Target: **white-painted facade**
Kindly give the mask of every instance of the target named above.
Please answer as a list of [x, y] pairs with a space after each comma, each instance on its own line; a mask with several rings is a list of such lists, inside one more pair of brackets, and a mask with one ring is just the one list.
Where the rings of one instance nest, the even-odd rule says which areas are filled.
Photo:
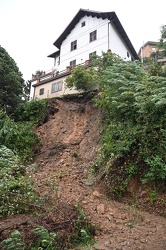
[[[78, 22], [75, 27], [62, 43], [60, 51], [60, 66], [56, 65], [59, 71], [63, 70], [69, 65], [71, 61], [76, 60], [76, 64], [80, 64], [84, 62], [89, 58], [89, 54], [93, 52], [100, 56], [103, 50], [105, 53], [110, 48], [112, 52], [117, 54], [124, 59], [131, 60], [132, 56], [117, 31], [114, 27], [109, 21], [108, 19], [103, 20], [102, 18], [98, 18], [89, 16], [90, 17], [86, 16], [82, 18]], [[89, 41], [91, 32], [97, 30], [97, 39], [91, 42]], [[71, 44], [73, 41], [77, 41], [77, 49], [72, 51], [71, 50]], [[85, 26], [81, 27], [82, 22], [85, 22]]]
[[[60, 51], [54, 55], [48, 57], [53, 57], [53, 67], [55, 72], [59, 71], [59, 76], [60, 78], [60, 73], [65, 71], [67, 66], [70, 66], [71, 62], [75, 61], [77, 66], [79, 64], [84, 64], [86, 60], [88, 60], [91, 53], [96, 53], [96, 55], [101, 56], [103, 52], [107, 52], [109, 48], [110, 51], [118, 55], [125, 60], [136, 60], [132, 54], [133, 50], [135, 52], [131, 44], [132, 52], [129, 48], [125, 42], [122, 35], [120, 34], [121, 30], [116, 30], [115, 23], [108, 18], [103, 18], [103, 16], [98, 16], [86, 14], [84, 16], [80, 17], [80, 19], [73, 24], [75, 25], [71, 28], [69, 23], [69, 29], [68, 33], [63, 36], [63, 32], [60, 37], [61, 39], [59, 48], [56, 48]], [[41, 77], [39, 87], [36, 81], [32, 81], [31, 94], [31, 99], [38, 98], [50, 98], [52, 95], [51, 90], [51, 86], [54, 80], [50, 78], [49, 83], [50, 84], [46, 83]], [[69, 91], [64, 92], [65, 86], [65, 79], [66, 78], [62, 77], [63, 89], [54, 94], [54, 96], [58, 96], [63, 95]], [[92, 41], [90, 41], [90, 33], [96, 31], [96, 38]], [[39, 95], [40, 87], [46, 89], [45, 94]], [[73, 42], [76, 42], [76, 46], [72, 51], [71, 47]], [[35, 88], [32, 87], [35, 83]], [[123, 29], [123, 34], [125, 32]], [[56, 46], [56, 41], [54, 45]]]

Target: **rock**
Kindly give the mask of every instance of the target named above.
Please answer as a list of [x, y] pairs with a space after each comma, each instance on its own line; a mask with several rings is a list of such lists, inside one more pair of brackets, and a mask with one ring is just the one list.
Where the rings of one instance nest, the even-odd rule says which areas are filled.
[[98, 191], [95, 191], [91, 194], [94, 194], [92, 195], [99, 198], [100, 197], [100, 193]]
[[82, 201], [83, 204], [86, 204], [89, 203], [85, 200]]
[[104, 244], [107, 248], [108, 247], [110, 246], [110, 242], [109, 241], [105, 241]]
[[95, 250], [106, 250], [107, 249], [105, 245], [104, 247], [104, 244], [100, 243], [95, 243], [94, 248], [95, 246]]
[[104, 214], [105, 213], [105, 209], [104, 204], [99, 204], [97, 207], [97, 213], [100, 214]]
[[107, 217], [109, 221], [112, 221], [113, 220], [113, 216], [109, 214], [107, 216], [106, 214], [106, 219]]

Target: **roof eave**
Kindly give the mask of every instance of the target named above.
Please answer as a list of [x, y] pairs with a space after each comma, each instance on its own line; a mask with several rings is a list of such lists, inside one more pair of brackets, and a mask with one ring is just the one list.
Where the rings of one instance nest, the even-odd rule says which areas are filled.
[[59, 50], [55, 52], [54, 52], [51, 54], [46, 57], [54, 58], [55, 58], [55, 57], [60, 55], [60, 50]]
[[98, 12], [84, 9], [80, 9], [72, 20], [66, 28], [58, 38], [53, 44], [59, 49], [60, 49], [62, 43], [81, 18], [86, 15], [89, 16], [105, 19], [107, 18], [111, 23], [113, 23], [117, 30], [120, 35], [126, 44], [130, 51], [130, 52], [135, 60], [139, 60], [138, 54], [136, 52], [133, 46], [124, 29], [117, 16], [115, 12]]

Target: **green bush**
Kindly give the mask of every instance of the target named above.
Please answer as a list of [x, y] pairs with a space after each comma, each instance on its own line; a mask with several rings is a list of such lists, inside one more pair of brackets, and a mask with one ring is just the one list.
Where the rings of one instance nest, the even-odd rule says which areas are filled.
[[[116, 60], [111, 66], [106, 67], [102, 72], [101, 79], [101, 87], [102, 91], [100, 96], [95, 99], [96, 104], [102, 111], [104, 119], [104, 130], [102, 138], [103, 145], [101, 151], [101, 159], [106, 164], [109, 160], [118, 156], [124, 158], [124, 163], [128, 162], [131, 166], [134, 162], [134, 166], [137, 170], [137, 173], [145, 180], [148, 182], [155, 182], [156, 186], [159, 183], [164, 183], [166, 178], [165, 174], [166, 156], [165, 152], [166, 146], [166, 81], [164, 77], [154, 76], [149, 76], [144, 70], [139, 63], [127, 62], [121, 60], [117, 64]], [[124, 187], [121, 182], [121, 186], [125, 192], [126, 182], [127, 178], [124, 178]], [[120, 179], [117, 175], [117, 183], [114, 187], [118, 189]], [[123, 194], [122, 190], [118, 190]], [[114, 171], [114, 169], [108, 171]], [[128, 173], [127, 175], [131, 177]]]
[[37, 250], [41, 249], [42, 250], [54, 250], [67, 249], [72, 248], [76, 246], [82, 246], [87, 247], [94, 242], [93, 235], [94, 237], [95, 231], [94, 226], [92, 226], [85, 216], [83, 212], [79, 206], [78, 211], [78, 217], [74, 224], [72, 225], [71, 225], [73, 229], [68, 235], [63, 233], [56, 233], [48, 230], [42, 226], [40, 226], [36, 228], [31, 232], [29, 232], [33, 240], [30, 244], [26, 242], [26, 238], [24, 239], [19, 231], [15, 230], [11, 233], [11, 237], [8, 238], [2, 241], [2, 246], [3, 246], [5, 250], [15, 250], [19, 249], [24, 250], [24, 249]]
[[66, 87], [71, 88], [75, 88], [79, 91], [87, 91], [92, 90], [95, 88], [96, 84], [95, 85], [95, 80], [97, 73], [97, 71], [93, 69], [95, 68], [88, 67], [88, 68], [81, 65], [77, 65], [79, 66], [74, 67], [72, 71], [72, 74], [66, 78]]
[[47, 232], [49, 231], [45, 229], [45, 228], [41, 226], [41, 227], [35, 229], [34, 231], [37, 236], [38, 236], [37, 241], [36, 239], [33, 243], [33, 247], [31, 249], [41, 249], [45, 250], [43, 249], [50, 250], [57, 250], [58, 248], [56, 247], [58, 243], [58, 241], [59, 235], [55, 233]]
[[158, 185], [160, 185], [160, 182], [166, 180], [166, 162], [160, 157], [162, 156], [154, 156], [150, 158], [148, 160], [148, 157], [145, 161], [148, 165], [150, 167], [146, 173], [145, 173], [143, 181], [145, 183], [151, 181], [149, 182], [154, 182]]
[[0, 217], [4, 217], [5, 216], [19, 213], [28, 212], [30, 208], [34, 205], [37, 200], [34, 192], [34, 188], [32, 178], [29, 176], [25, 175], [26, 173], [25, 166], [21, 165], [20, 160], [11, 150], [4, 146], [0, 146], [0, 177], [1, 181], [0, 186]]
[[21, 234], [18, 230], [14, 230], [11, 234], [11, 237], [8, 238], [2, 241], [2, 246], [5, 248], [3, 249], [10, 250], [25, 250], [25, 244], [23, 240], [23, 238]]
[[47, 101], [46, 99], [42, 99], [40, 100], [34, 100], [29, 102], [25, 102], [19, 105], [15, 110], [12, 116], [15, 122], [25, 122], [29, 121], [34, 123], [38, 125], [41, 125], [46, 118], [47, 108]]
[[74, 225], [74, 228], [72, 233], [68, 240], [71, 246], [72, 247], [80, 245], [86, 246], [89, 244], [93, 243], [94, 241], [93, 236], [94, 238], [95, 232], [95, 227], [89, 222], [84, 213], [82, 209], [78, 206], [78, 218]]
[[34, 153], [40, 140], [39, 139], [36, 135], [33, 128], [34, 127], [32, 123], [30, 122], [15, 122], [9, 118], [7, 118], [0, 121], [0, 144], [5, 146], [9, 148], [13, 151], [17, 153], [20, 157], [23, 163], [25, 163], [30, 162], [34, 155]]

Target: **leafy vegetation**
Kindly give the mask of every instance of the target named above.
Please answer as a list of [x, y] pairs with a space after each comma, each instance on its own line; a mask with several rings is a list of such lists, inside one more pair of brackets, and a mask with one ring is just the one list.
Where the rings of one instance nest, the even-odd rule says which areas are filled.
[[2, 112], [1, 116], [0, 125], [0, 145], [3, 145], [7, 147], [17, 154], [18, 154], [24, 164], [30, 162], [32, 159], [39, 143], [40, 142], [39, 138], [35, 135], [34, 127], [43, 123], [46, 117], [47, 103], [45, 100], [40, 100], [38, 101], [34, 101], [30, 102], [22, 103], [16, 108], [14, 113], [12, 114], [11, 118], [7, 116]]
[[34, 128], [37, 124], [41, 124], [44, 119], [46, 112], [46, 101], [37, 101], [35, 102], [21, 103], [17, 108], [18, 112], [14, 113], [12, 118], [8, 117], [2, 110], [0, 114], [1, 115], [0, 126], [0, 179], [1, 177], [0, 192], [1, 197], [0, 206], [0, 217], [8, 216], [13, 214], [29, 212], [30, 208], [32, 210], [38, 200], [35, 194], [35, 188], [33, 180], [26, 172], [26, 168], [24, 165], [32, 162], [33, 157], [38, 145], [40, 141], [38, 137], [36, 136]]
[[71, 247], [80, 245], [87, 246], [92, 243], [94, 242], [93, 236], [95, 235], [95, 227], [89, 222], [81, 208], [78, 205], [78, 218], [74, 225], [74, 229], [71, 236], [70, 236], [68, 240], [69, 240]]
[[57, 250], [58, 248], [57, 249], [58, 244], [57, 244], [59, 239], [59, 235], [55, 233], [49, 232], [45, 228], [41, 226], [42, 227], [36, 228], [35, 228], [34, 232], [38, 237], [37, 236], [37, 240], [34, 241], [31, 250], [39, 249], [39, 248], [43, 249], [52, 250]]
[[14, 230], [11, 234], [11, 237], [8, 238], [2, 241], [2, 247], [3, 245], [4, 249], [9, 250], [24, 250], [25, 248], [25, 244], [23, 240], [23, 238], [21, 234], [18, 230]]
[[[100, 94], [95, 100], [96, 105], [100, 108], [103, 114], [104, 124], [104, 130], [102, 138], [103, 145], [100, 152], [100, 165], [108, 167], [107, 175], [105, 179], [111, 194], [115, 197], [121, 197], [127, 191], [130, 180], [135, 174], [139, 175], [144, 183], [150, 182], [157, 186], [164, 187], [164, 183], [166, 178], [166, 157], [165, 153], [166, 145], [166, 93], [166, 79], [158, 74], [151, 74], [147, 69], [145, 70], [139, 62], [124, 61], [110, 52], [108, 53], [103, 53], [102, 57], [97, 57], [93, 59], [91, 66], [91, 71], [95, 70], [95, 77], [91, 76], [88, 82], [94, 83], [93, 79], [97, 84]], [[73, 83], [77, 86], [76, 82]]]
[[46, 99], [43, 99], [39, 100], [35, 100], [28, 102], [22, 103], [17, 107], [16, 108], [13, 113], [12, 116], [15, 122], [33, 122], [34, 125], [41, 125], [45, 121], [47, 113], [47, 101]]
[[162, 25], [161, 28], [161, 34], [160, 41], [158, 46], [161, 52], [160, 51], [160, 55], [163, 57], [166, 56], [166, 25]]
[[23, 99], [27, 93], [27, 86], [22, 77], [22, 75], [17, 66], [14, 60], [10, 56], [4, 48], [0, 46], [0, 108], [4, 109], [5, 112], [9, 114], [10, 113], [16, 108], [18, 104], [22, 102]]
[[[90, 67], [79, 66], [74, 68], [71, 76], [66, 78], [67, 87], [74, 88], [79, 90], [88, 91], [98, 87], [99, 92], [98, 96], [94, 99], [95, 105], [101, 109], [103, 116], [103, 123], [102, 146], [98, 157], [98, 161], [95, 163], [96, 169], [100, 171], [99, 166], [106, 169], [105, 182], [112, 197], [120, 198], [128, 189], [129, 182], [133, 176], [137, 175], [143, 183], [152, 183], [155, 188], [150, 190], [150, 202], [155, 202], [157, 198], [157, 188], [161, 190], [164, 186], [166, 178], [166, 156], [165, 152], [166, 146], [166, 80], [163, 73], [160, 68], [153, 64], [153, 68], [147, 67], [145, 71], [144, 68], [139, 62], [127, 62], [122, 60], [115, 54], [110, 52], [103, 53], [101, 57], [96, 56], [92, 58]], [[0, 201], [0, 217], [22, 213], [27, 213], [33, 208], [38, 200], [35, 195], [35, 188], [33, 180], [26, 172], [25, 164], [29, 163], [33, 157], [39, 141], [34, 131], [35, 126], [39, 126], [46, 120], [47, 106], [47, 101], [43, 100], [28, 102], [21, 102], [23, 85], [19, 85], [18, 98], [6, 96], [8, 101], [4, 102], [2, 95], [0, 101], [0, 175], [1, 180], [0, 189], [1, 200]], [[30, 246], [27, 246], [23, 237], [18, 230], [12, 232], [10, 237], [2, 242], [2, 246], [7, 250], [12, 249], [29, 249], [33, 250], [46, 249], [60, 249], [61, 245], [72, 247], [78, 245], [82, 245], [86, 247], [93, 242], [94, 228], [85, 217], [83, 212], [79, 207], [78, 212], [78, 217], [74, 224], [72, 233], [64, 240], [59, 234], [48, 230], [42, 226], [35, 228], [33, 233], [34, 239]], [[48, 177], [47, 181], [55, 192], [56, 190], [54, 183]], [[79, 159], [79, 155], [75, 152], [73, 156]], [[6, 107], [11, 111], [6, 113]]]
[[161, 28], [161, 35], [160, 40], [157, 46], [157, 51], [151, 53], [151, 54], [150, 58], [144, 58], [144, 66], [146, 70], [148, 70], [149, 75], [154, 76], [161, 76], [166, 77], [166, 65], [163, 64], [161, 60], [161, 62], [158, 62], [158, 59], [162, 59], [166, 57], [166, 25], [162, 25]]
[[40, 141], [33, 130], [33, 126], [32, 123], [26, 122], [28, 123], [17, 123], [10, 119], [11, 118], [7, 118], [0, 121], [0, 139], [1, 145], [3, 145], [7, 147], [17, 154], [18, 154], [23, 163], [26, 163], [31, 161], [34, 155], [35, 150]]
[[71, 248], [77, 246], [82, 246], [87, 247], [94, 242], [93, 238], [95, 230], [95, 229], [86, 218], [83, 212], [79, 207], [77, 211], [78, 216], [77, 220], [75, 222], [72, 226], [73, 230], [67, 235], [61, 235], [61, 233], [44, 228], [43, 226], [35, 227], [29, 235], [32, 239], [30, 244], [26, 241], [26, 237], [24, 238], [18, 230], [14, 230], [9, 238], [5, 239], [1, 243], [5, 250], [11, 250], [18, 249], [25, 250], [23, 249], [37, 250], [41, 249], [42, 250], [55, 250], [66, 249]]
[[[94, 68], [90, 67], [85, 67], [81, 65], [77, 65], [79, 66], [73, 68], [72, 73], [71, 75], [66, 78], [66, 87], [69, 88], [75, 88], [80, 91], [86, 91], [94, 89], [96, 87], [95, 80], [96, 72]], [[92, 79], [92, 75], [93, 77], [93, 82]]]
[[0, 177], [1, 181], [0, 186], [0, 197], [1, 195], [0, 204], [0, 217], [26, 212], [28, 212], [30, 208], [33, 204], [34, 205], [37, 200], [36, 196], [35, 195], [33, 182], [31, 177], [27, 175], [26, 174], [25, 176], [26, 172], [25, 166], [21, 165], [21, 163], [19, 157], [14, 154], [11, 150], [4, 146], [0, 146]]
[[[165, 133], [166, 117], [166, 86], [165, 88], [166, 81], [164, 77], [149, 77], [147, 73], [142, 68], [139, 63], [127, 62], [122, 61], [121, 63], [114, 63], [112, 67], [108, 67], [103, 71], [103, 75], [101, 80], [102, 88], [102, 94], [99, 99], [96, 99], [96, 104], [103, 110], [106, 124], [103, 136], [103, 141], [102, 154], [105, 162], [116, 156], [121, 159], [120, 163], [116, 168], [124, 169], [123, 174], [117, 175], [117, 179], [118, 181], [114, 187], [118, 188], [120, 184], [127, 182], [125, 186], [120, 192], [121, 193], [126, 190], [129, 174], [124, 178], [124, 172], [133, 164], [135, 171], [141, 175], [143, 180], [149, 182], [153, 182], [158, 186], [165, 183], [166, 175], [166, 159], [165, 155], [166, 141]], [[110, 167], [110, 175], [116, 170], [112, 167]], [[120, 191], [116, 190], [116, 194]]]

